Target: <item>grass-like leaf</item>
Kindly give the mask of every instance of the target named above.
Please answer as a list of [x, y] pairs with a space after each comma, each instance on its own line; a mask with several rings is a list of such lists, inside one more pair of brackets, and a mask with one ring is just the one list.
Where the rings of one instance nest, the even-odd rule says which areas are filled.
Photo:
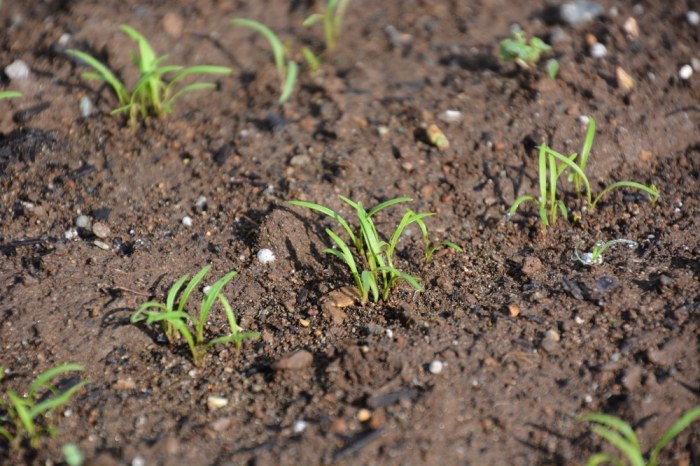
[[[0, 400], [0, 406], [5, 412], [4, 416], [0, 417], [0, 433], [9, 443], [12, 449], [18, 448], [24, 439], [28, 439], [31, 447], [36, 449], [40, 447], [44, 435], [52, 435], [53, 430], [50, 426], [37, 422], [49, 412], [53, 412], [62, 406], [68, 403], [75, 393], [89, 382], [82, 381], [63, 391], [58, 391], [50, 382], [57, 377], [68, 372], [78, 372], [83, 370], [83, 366], [76, 364], [65, 364], [50, 369], [37, 376], [28, 388], [26, 396], [21, 396], [12, 390], [5, 391], [5, 400]], [[6, 423], [8, 427], [1, 426]]]
[[304, 27], [310, 27], [318, 23], [322, 23], [326, 50], [331, 51], [336, 48], [341, 36], [343, 19], [350, 2], [350, 0], [327, 0], [321, 13], [315, 13], [306, 18], [302, 23]]
[[[399, 197], [381, 203], [368, 211], [360, 203], [343, 196], [338, 196], [342, 201], [354, 209], [358, 225], [357, 230], [353, 229], [345, 219], [333, 210], [321, 205], [305, 201], [289, 201], [290, 204], [310, 209], [330, 217], [337, 221], [350, 239], [350, 244], [355, 248], [355, 255], [344, 240], [330, 229], [325, 230], [338, 249], [330, 248], [323, 251], [335, 256], [345, 263], [349, 270], [361, 297], [362, 303], [366, 302], [371, 294], [374, 301], [387, 299], [390, 291], [398, 280], [404, 280], [417, 291], [424, 291], [416, 278], [398, 269], [394, 263], [393, 256], [401, 236], [408, 225], [416, 223], [421, 230], [426, 248], [426, 262], [430, 260], [433, 252], [440, 247], [449, 247], [461, 251], [461, 248], [454, 243], [447, 241], [434, 246], [430, 242], [427, 229], [423, 219], [435, 214], [429, 213], [415, 213], [408, 208], [387, 242], [381, 238], [372, 217], [383, 210], [395, 205], [412, 201], [407, 197]], [[358, 263], [363, 264], [361, 269]]]
[[0, 100], [21, 97], [22, 93], [17, 91], [1, 91], [0, 94]]
[[[71, 49], [66, 52], [94, 69], [81, 75], [85, 79], [104, 81], [111, 87], [118, 99], [118, 106], [110, 113], [115, 114], [129, 114], [129, 124], [135, 129], [138, 119], [145, 119], [152, 115], [158, 117], [172, 112], [174, 102], [184, 95], [195, 91], [212, 90], [216, 86], [211, 83], [194, 83], [176, 89], [176, 85], [185, 78], [196, 75], [226, 75], [232, 72], [230, 68], [210, 65], [200, 65], [186, 68], [175, 65], [162, 65], [168, 56], [158, 56], [144, 36], [129, 25], [123, 25], [119, 28], [137, 44], [138, 52], [130, 54], [134, 63], [138, 70], [139, 78], [131, 90], [105, 65], [85, 52]], [[165, 76], [172, 73], [176, 73], [169, 81]]]
[[[188, 278], [187, 274], [177, 280], [168, 292], [165, 304], [154, 301], [150, 301], [143, 304], [132, 314], [131, 321], [134, 325], [144, 321], [148, 325], [156, 323], [161, 323], [164, 333], [170, 342], [174, 343], [180, 337], [184, 338], [190, 351], [195, 365], [199, 365], [209, 348], [215, 344], [226, 343], [232, 343], [238, 351], [245, 339], [259, 338], [259, 334], [255, 332], [241, 332], [236, 322], [234, 313], [227, 299], [221, 293], [223, 288], [236, 274], [235, 270], [230, 272], [218, 280], [209, 288], [201, 302], [199, 313], [195, 316], [186, 310], [187, 303], [193, 291], [202, 281], [212, 266], [208, 265], [200, 270], [188, 283], [181, 295], [177, 308], [175, 308], [175, 301], [180, 290]], [[206, 322], [217, 299], [224, 310], [229, 326], [230, 334], [206, 341], [204, 333]]]
[[257, 21], [243, 18], [235, 18], [229, 22], [234, 25], [245, 27], [261, 34], [268, 42], [272, 50], [275, 64], [281, 83], [281, 94], [279, 100], [280, 104], [286, 102], [293, 91], [298, 75], [298, 67], [297, 63], [290, 59], [286, 58], [286, 50], [282, 43], [275, 33], [265, 25]]

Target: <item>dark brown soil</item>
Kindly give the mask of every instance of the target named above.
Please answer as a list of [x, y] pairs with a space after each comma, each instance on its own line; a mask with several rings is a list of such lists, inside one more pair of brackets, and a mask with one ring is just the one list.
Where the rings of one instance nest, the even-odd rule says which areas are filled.
[[[314, 78], [305, 73], [291, 101], [279, 107], [277, 81], [267, 45], [248, 31], [227, 24], [234, 17], [256, 18], [289, 38], [320, 46], [320, 32], [299, 26], [320, 1], [7, 1], [0, 11], [0, 65], [23, 59], [33, 70], [29, 82], [1, 84], [23, 92], [25, 97], [0, 102], [0, 363], [7, 371], [0, 388], [22, 390], [39, 372], [69, 361], [86, 366], [82, 378], [91, 381], [52, 422], [59, 432], [40, 449], [11, 452], [0, 442], [1, 464], [58, 464], [63, 443], [77, 443], [91, 464], [184, 464], [577, 465], [604, 446], [575, 416], [594, 410], [626, 418], [647, 448], [686, 410], [699, 404], [700, 216], [700, 80], [679, 81], [678, 68], [698, 55], [700, 30], [684, 21], [685, 11], [700, 8], [697, 1], [643, 2], [633, 14], [633, 2], [602, 1], [604, 15], [576, 29], [550, 20], [551, 1], [354, 1], [348, 11], [341, 44]], [[343, 266], [321, 251], [331, 244], [323, 231], [328, 220], [285, 203], [291, 199], [309, 199], [349, 214], [338, 193], [371, 205], [396, 196], [413, 196], [412, 209], [439, 213], [427, 221], [435, 240], [451, 239], [464, 247], [464, 254], [446, 251], [424, 265], [417, 229], [399, 247], [400, 266], [425, 284], [422, 294], [402, 283], [386, 302], [351, 306], [331, 315], [323, 304], [331, 291], [353, 284]], [[135, 133], [110, 112], [116, 101], [108, 89], [80, 79], [80, 70], [65, 55], [61, 36], [69, 33], [68, 44], [94, 53], [133, 83], [132, 43], [117, 29], [121, 23], [136, 27], [174, 64], [216, 64], [234, 67], [234, 75], [218, 80], [217, 91], [184, 97], [169, 118], [145, 123]], [[210, 282], [233, 269], [239, 273], [225, 289], [243, 328], [263, 334], [237, 354], [230, 347], [216, 347], [196, 369], [184, 346], [167, 345], [158, 331], [129, 324], [130, 313], [148, 299], [163, 300], [174, 280], [213, 263]], [[580, 115], [591, 115], [599, 123], [588, 172], [595, 189], [623, 178], [657, 185], [663, 195], [653, 207], [633, 191], [613, 192], [579, 222], [560, 221], [543, 234], [530, 206], [505, 223], [505, 213], [516, 196], [536, 191], [537, 145], [545, 140], [564, 153], [578, 150], [585, 134]], [[497, 47], [513, 22], [546, 40], [560, 26], [566, 34], [554, 47], [562, 69], [556, 82], [497, 61]], [[700, 423], [695, 423], [667, 448], [662, 464], [700, 464]], [[639, 248], [607, 250], [603, 264], [588, 268], [572, 260], [574, 248], [616, 238], [637, 240]], [[97, 248], [89, 231], [66, 240], [80, 213], [109, 226], [108, 250]], [[303, 349], [313, 355], [311, 364], [296, 370], [273, 370], [274, 364]], [[442, 153], [425, 142], [425, 128], [433, 122], [443, 130], [451, 145]], [[607, 58], [590, 58], [586, 41], [589, 33], [607, 46]], [[85, 95], [94, 100], [97, 114], [82, 119], [77, 102]], [[618, 65], [635, 79], [634, 89], [622, 90], [615, 78]], [[208, 327], [211, 336], [226, 332], [224, 315], [217, 310]], [[403, 212], [396, 207], [377, 219], [386, 232]], [[278, 260], [263, 266], [254, 257], [260, 248], [272, 248]], [[389, 24], [405, 35], [403, 45], [393, 47], [384, 31]], [[165, 31], [167, 13], [185, 20], [183, 31]], [[228, 406], [212, 411], [206, 407], [209, 395], [227, 398]], [[634, 15], [640, 36], [627, 36], [622, 25]], [[446, 110], [461, 111], [461, 120], [447, 124], [438, 117]], [[428, 370], [434, 360], [444, 363], [439, 375]], [[194, 208], [201, 195], [207, 199], [205, 210]], [[570, 191], [567, 202], [579, 213]]]

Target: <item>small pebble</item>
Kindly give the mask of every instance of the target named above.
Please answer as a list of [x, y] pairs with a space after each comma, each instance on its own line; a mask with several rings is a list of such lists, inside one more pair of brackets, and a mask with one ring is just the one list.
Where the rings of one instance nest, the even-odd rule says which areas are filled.
[[691, 61], [691, 65], [694, 71], [698, 72], [699, 70], [700, 72], [700, 59], [698, 58], [692, 58]]
[[577, 118], [580, 123], [584, 125], [588, 125], [589, 123], [590, 118], [588, 116], [584, 115], [581, 115]]
[[307, 422], [303, 420], [299, 420], [294, 423], [292, 427], [292, 431], [296, 434], [300, 434], [304, 432], [308, 426]]
[[110, 250], [110, 246], [107, 244], [101, 241], [97, 240], [96, 239], [93, 243], [95, 246], [101, 249], [106, 250]]
[[435, 375], [439, 374], [443, 371], [444, 365], [441, 361], [437, 360], [433, 360], [430, 364], [429, 367], [429, 371], [430, 373]]
[[635, 18], [629, 17], [623, 25], [623, 30], [631, 37], [635, 38], [639, 36], [639, 31], [638, 24]]
[[257, 259], [260, 263], [265, 264], [273, 262], [276, 259], [274, 254], [272, 250], [266, 248], [262, 248], [264, 249], [259, 250], [256, 255]]
[[73, 229], [66, 230], [64, 233], [64, 238], [68, 240], [70, 240], [78, 237], [78, 233], [76, 229], [73, 228]]
[[141, 455], [134, 457], [134, 458], [131, 463], [131, 466], [146, 466], [146, 461]]
[[689, 24], [693, 26], [698, 26], [700, 23], [700, 14], [695, 11], [691, 10], [686, 13], [686, 19]]
[[193, 223], [193, 219], [190, 216], [186, 216], [182, 218], [182, 224], [187, 227], [191, 227]]
[[452, 123], [459, 122], [462, 118], [462, 112], [455, 110], [446, 110], [438, 115], [438, 118], [443, 121], [448, 123]]
[[608, 55], [607, 54], [607, 49], [603, 44], [599, 43], [594, 43], [590, 48], [590, 53], [591, 57], [596, 58], [603, 58]]
[[562, 20], [571, 25], [575, 26], [592, 21], [603, 12], [602, 6], [596, 2], [584, 0], [574, 0], [565, 3], [560, 6], [559, 12]]
[[557, 331], [553, 329], [550, 329], [546, 331], [545, 336], [546, 339], [549, 339], [555, 342], [559, 342], [560, 340], [560, 335]]
[[91, 227], [92, 223], [89, 217], [85, 215], [81, 215], [76, 218], [75, 223], [76, 227], [81, 228], [87, 229]]
[[228, 405], [229, 400], [223, 397], [215, 396], [208, 396], [207, 399], [207, 406], [210, 411], [214, 411], [222, 408]]
[[207, 198], [204, 196], [200, 196], [195, 203], [195, 209], [198, 213], [202, 213], [203, 211], [207, 210]]
[[12, 81], [22, 81], [28, 79], [30, 75], [30, 68], [24, 61], [20, 60], [16, 60], [4, 68], [4, 72], [7, 77]]
[[92, 114], [93, 110], [93, 104], [90, 98], [84, 95], [79, 102], [79, 107], [81, 114], [83, 118], [88, 118]]
[[360, 422], [364, 422], [368, 421], [371, 417], [372, 416], [371, 411], [365, 408], [361, 408], [358, 412], [357, 414], [357, 418]]
[[678, 73], [679, 77], [683, 80], [687, 80], [691, 77], [693, 73], [693, 67], [687, 64], [681, 67]]
[[104, 239], [109, 237], [111, 233], [109, 227], [104, 224], [100, 222], [95, 222], [97, 223], [93, 224], [92, 229], [93, 234], [99, 238]]

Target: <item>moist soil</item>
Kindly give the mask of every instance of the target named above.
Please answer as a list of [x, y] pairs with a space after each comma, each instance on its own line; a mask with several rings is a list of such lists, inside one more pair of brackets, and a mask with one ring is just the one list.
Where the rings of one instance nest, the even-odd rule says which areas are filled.
[[[295, 55], [301, 42], [322, 50], [321, 31], [300, 26], [321, 1], [51, 1], [5, 2], [1, 9], [0, 63], [5, 66], [20, 58], [32, 68], [29, 79], [19, 82], [3, 78], [3, 89], [21, 90], [25, 96], [0, 103], [0, 363], [6, 370], [1, 389], [22, 392], [41, 371], [70, 361], [84, 366], [83, 373], [65, 375], [59, 387], [89, 381], [48, 423], [58, 430], [37, 449], [0, 444], [1, 464], [60, 464], [62, 444], [76, 443], [91, 465], [294, 465], [333, 464], [400, 465], [575, 465], [606, 446], [576, 416], [591, 411], [617, 415], [633, 425], [645, 450], [684, 412], [700, 403], [699, 308], [700, 81], [679, 79], [677, 70], [698, 54], [700, 30], [685, 20], [686, 10], [700, 8], [696, 1], [601, 2], [604, 14], [575, 28], [556, 19], [554, 2], [412, 0], [397, 2], [352, 1], [339, 44], [315, 76], [303, 71], [294, 95], [284, 106], [277, 103], [279, 88], [269, 48], [262, 38], [228, 23], [234, 17], [256, 18], [280, 33]], [[338, 228], [326, 217], [286, 203], [294, 198], [320, 203], [352, 217], [338, 194], [372, 205], [401, 195], [413, 198], [410, 209], [438, 214], [426, 220], [433, 241], [456, 241], [465, 251], [441, 250], [426, 264], [419, 230], [413, 226], [401, 237], [397, 265], [424, 284], [421, 294], [402, 281], [379, 303], [337, 299], [354, 282], [342, 263], [322, 251], [331, 245], [325, 227]], [[216, 77], [216, 90], [184, 97], [169, 117], [149, 120], [132, 131], [121, 116], [109, 116], [117, 101], [108, 88], [82, 79], [65, 48], [80, 48], [105, 61], [130, 84], [136, 79], [129, 55], [135, 46], [117, 27], [127, 23], [143, 33], [169, 64], [213, 64], [233, 67], [231, 77]], [[130, 324], [131, 313], [147, 300], [164, 301], [171, 285], [184, 274], [191, 275], [211, 263], [207, 284], [234, 269], [239, 273], [224, 289], [242, 328], [262, 334], [236, 351], [232, 345], [216, 345], [196, 368], [184, 342], [167, 343], [159, 327]], [[598, 127], [587, 171], [595, 193], [613, 181], [633, 180], [658, 186], [662, 197], [653, 205], [635, 190], [608, 193], [594, 212], [584, 208], [565, 179], [561, 187], [571, 216], [542, 231], [535, 208], [527, 203], [507, 222], [505, 214], [517, 195], [537, 193], [537, 145], [544, 142], [567, 154], [580, 149], [586, 130], [582, 115], [594, 117]], [[498, 61], [498, 44], [513, 23], [552, 44], [561, 67], [557, 80]], [[700, 423], [695, 423], [666, 448], [662, 464], [700, 465]], [[603, 263], [587, 267], [573, 260], [574, 248], [589, 252], [594, 242], [622, 238], [638, 242], [637, 249], [618, 246], [605, 251]], [[404, 212], [401, 205], [377, 215], [377, 228], [387, 237]], [[225, 313], [215, 307], [206, 325], [208, 338], [228, 333]], [[436, 123], [450, 143], [442, 152], [431, 145], [425, 129]], [[83, 96], [93, 100], [94, 114], [83, 118], [78, 103]], [[261, 248], [271, 248], [277, 260], [263, 265], [255, 256]], [[606, 45], [606, 57], [590, 57], [592, 38]], [[101, 226], [75, 229], [79, 214]], [[228, 400], [224, 407], [207, 407], [212, 396]], [[617, 78], [619, 67], [634, 79], [631, 86]], [[198, 287], [189, 306], [194, 313], [203, 291]], [[636, 20], [638, 31], [623, 28], [629, 17]]]

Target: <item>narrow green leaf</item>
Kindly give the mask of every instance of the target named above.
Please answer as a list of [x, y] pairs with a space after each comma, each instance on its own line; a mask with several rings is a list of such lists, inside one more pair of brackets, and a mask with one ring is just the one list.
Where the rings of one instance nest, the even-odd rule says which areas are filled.
[[644, 192], [650, 196], [651, 202], [655, 202], [660, 196], [658, 190], [654, 185], [648, 186], [642, 184], [637, 182], [627, 181], [621, 181], [612, 184], [608, 186], [602, 191], [598, 195], [592, 203], [591, 205], [594, 209], [599, 200], [607, 193], [615, 189], [624, 188], [630, 188], [640, 190]]
[[324, 214], [332, 218], [338, 222], [343, 228], [350, 238], [351, 242], [355, 245], [357, 244], [357, 240], [355, 235], [353, 231], [345, 219], [341, 216], [332, 210], [324, 206], [317, 204], [309, 202], [304, 201], [292, 200], [287, 203], [294, 205], [307, 208]]
[[286, 75], [283, 83], [282, 90], [279, 100], [280, 103], [284, 103], [288, 100], [292, 93], [298, 76], [298, 66], [296, 62], [290, 60], [287, 65], [286, 71]]
[[[175, 301], [176, 297], [182, 286], [189, 277], [189, 275], [185, 274], [179, 279], [177, 281], [170, 289], [167, 296], [165, 310], [168, 311], [173, 311], [174, 309]], [[181, 306], [178, 310], [182, 310]]]
[[672, 440], [688, 427], [691, 423], [700, 418], [700, 406], [693, 408], [687, 412], [668, 429], [657, 443], [651, 452], [648, 466], [658, 466], [658, 457], [662, 449]]
[[287, 74], [285, 64], [285, 54], [284, 47], [281, 42], [273, 31], [263, 24], [253, 20], [240, 18], [229, 21], [234, 25], [245, 27], [253, 30], [261, 34], [269, 43], [272, 49], [277, 71], [281, 79], [284, 79]]
[[407, 197], [398, 197], [381, 203], [376, 206], [369, 211], [368, 216], [371, 217], [380, 211], [397, 204], [401, 203], [412, 202], [414, 199]]
[[96, 70], [98, 74], [90, 73], [86, 74], [92, 79], [100, 79], [108, 83], [114, 91], [120, 104], [123, 105], [130, 101], [129, 94], [122, 83], [112, 72], [112, 71], [103, 64], [85, 52], [73, 49], [66, 50], [67, 55], [73, 56], [84, 62]]
[[623, 453], [623, 454], [628, 460], [632, 466], [645, 466], [644, 459], [638, 446], [631, 443], [616, 432], [606, 427], [599, 425], [595, 425], [591, 427], [592, 431], [609, 442], [610, 443]]
[[21, 92], [15, 91], [3, 91], [1, 92], [0, 93], [0, 100], [9, 98], [13, 98], [20, 97], [23, 95]]
[[33, 398], [36, 391], [42, 388], [53, 388], [48, 382], [60, 375], [67, 372], [77, 371], [78, 372], [84, 369], [82, 365], [69, 363], [51, 368], [37, 376], [29, 388], [28, 393], [29, 398]]

